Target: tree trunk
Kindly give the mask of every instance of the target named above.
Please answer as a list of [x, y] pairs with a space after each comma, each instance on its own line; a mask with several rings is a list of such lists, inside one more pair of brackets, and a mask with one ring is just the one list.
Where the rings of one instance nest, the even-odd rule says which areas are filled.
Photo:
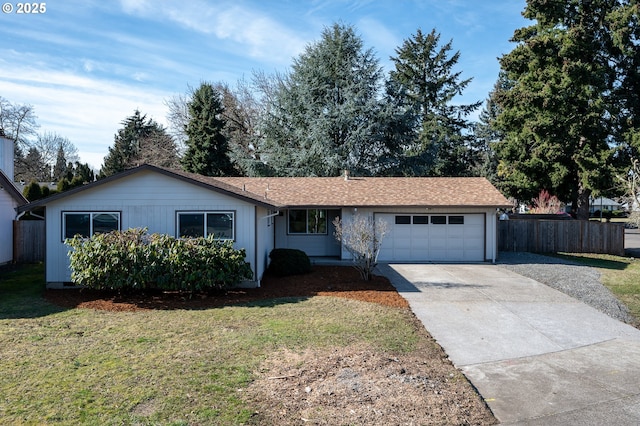
[[592, 190], [584, 188], [580, 185], [578, 192], [576, 212], [576, 218], [579, 220], [589, 220], [589, 201]]

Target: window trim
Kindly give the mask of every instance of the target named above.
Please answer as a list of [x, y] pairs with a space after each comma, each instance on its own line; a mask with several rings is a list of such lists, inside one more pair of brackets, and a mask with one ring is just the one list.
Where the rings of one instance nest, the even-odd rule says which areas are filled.
[[[329, 227], [328, 213], [328, 209], [318, 208], [296, 208], [292, 209], [287, 209], [287, 235], [310, 236], [324, 236], [328, 235]], [[313, 210], [318, 211], [323, 211], [324, 213], [325, 228], [324, 232], [314, 233], [309, 233], [309, 211]], [[306, 219], [305, 217], [305, 222], [306, 232], [291, 232], [291, 211], [305, 211]]]
[[65, 219], [67, 215], [90, 215], [89, 228], [89, 236], [83, 238], [89, 238], [95, 235], [94, 228], [94, 216], [105, 214], [112, 214], [117, 216], [118, 225], [116, 230], [120, 231], [122, 228], [122, 211], [112, 211], [94, 210], [96, 211], [86, 210], [77, 211], [69, 210], [61, 211], [61, 237], [63, 242], [67, 239], [66, 234], [66, 221]]
[[203, 233], [204, 237], [208, 237], [207, 230], [207, 214], [230, 214], [232, 218], [232, 238], [215, 238], [215, 240], [220, 241], [236, 241], [236, 210], [182, 210], [176, 211], [175, 230], [176, 238], [183, 238], [183, 236], [179, 235], [180, 227], [180, 214], [203, 214]]

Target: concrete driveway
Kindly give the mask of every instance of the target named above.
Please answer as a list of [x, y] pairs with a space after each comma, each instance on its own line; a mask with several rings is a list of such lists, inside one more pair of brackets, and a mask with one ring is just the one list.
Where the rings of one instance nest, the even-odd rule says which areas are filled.
[[613, 319], [579, 301], [538, 282], [495, 265], [485, 264], [387, 264], [378, 266], [410, 304], [415, 314], [447, 353], [455, 366], [461, 370], [479, 391], [499, 421], [504, 424], [549, 425], [640, 425], [640, 330]]

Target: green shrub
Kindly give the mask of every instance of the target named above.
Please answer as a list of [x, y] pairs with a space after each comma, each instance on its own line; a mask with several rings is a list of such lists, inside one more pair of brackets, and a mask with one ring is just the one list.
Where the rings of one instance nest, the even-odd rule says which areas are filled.
[[271, 260], [268, 271], [277, 276], [299, 275], [311, 272], [311, 263], [309, 258], [304, 251], [294, 249], [273, 249], [269, 255]]
[[148, 235], [146, 229], [131, 229], [124, 231], [116, 231], [95, 235], [88, 239], [77, 236], [64, 242], [72, 248], [69, 252], [73, 283], [93, 289], [128, 290], [157, 289], [161, 290], [197, 292], [232, 287], [244, 279], [252, 278], [251, 266], [245, 261], [246, 251], [234, 249], [231, 241], [219, 241], [212, 238], [177, 239], [167, 235], [157, 234]]

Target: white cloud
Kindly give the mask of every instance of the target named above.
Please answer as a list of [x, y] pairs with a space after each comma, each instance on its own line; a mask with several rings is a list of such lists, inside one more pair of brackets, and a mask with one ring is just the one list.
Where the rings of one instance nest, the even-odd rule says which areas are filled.
[[295, 31], [281, 24], [276, 20], [265, 14], [229, 3], [211, 3], [199, 1], [192, 1], [186, 2], [182, 0], [151, 3], [143, 0], [121, 0], [123, 10], [127, 13], [153, 20], [168, 20], [188, 29], [207, 35], [214, 35], [217, 39], [228, 41], [234, 45], [228, 47], [238, 56], [246, 55], [252, 58], [279, 64], [289, 63], [291, 58], [302, 52], [307, 42]]
[[18, 68], [10, 63], [0, 60], [0, 84], [2, 96], [13, 103], [33, 105], [41, 131], [51, 131], [68, 138], [78, 149], [82, 162], [88, 162], [94, 169], [100, 169], [103, 157], [108, 153], [108, 147], [113, 145], [113, 138], [118, 129], [122, 127], [121, 122], [137, 109], [156, 121], [166, 126], [166, 109], [164, 102], [171, 94], [148, 89], [148, 87], [80, 76], [72, 72], [67, 73], [49, 69], [32, 69]]

